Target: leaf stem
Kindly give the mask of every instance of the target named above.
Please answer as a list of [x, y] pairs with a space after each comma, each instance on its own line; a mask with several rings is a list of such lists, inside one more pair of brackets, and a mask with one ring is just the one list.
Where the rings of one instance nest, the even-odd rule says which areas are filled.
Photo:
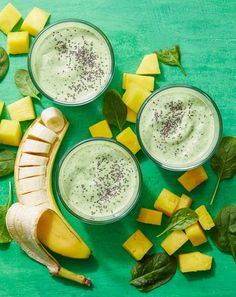
[[12, 201], [12, 185], [10, 180], [9, 182], [9, 193], [7, 202], [6, 206], [8, 210], [10, 206]]
[[188, 76], [187, 75], [181, 63], [178, 63], [178, 65], [184, 75], [184, 76]]
[[218, 177], [217, 183], [216, 184], [215, 189], [212, 196], [210, 203], [210, 205], [212, 205], [214, 201], [216, 194], [218, 190], [221, 179], [221, 177]]
[[158, 238], [164, 234], [168, 231], [174, 226], [171, 225], [169, 226], [162, 231], [161, 233], [156, 236]]

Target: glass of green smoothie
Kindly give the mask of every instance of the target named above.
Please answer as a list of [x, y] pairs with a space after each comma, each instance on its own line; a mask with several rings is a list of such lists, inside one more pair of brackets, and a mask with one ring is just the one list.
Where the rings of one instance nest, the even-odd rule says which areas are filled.
[[186, 85], [170, 85], [154, 92], [143, 104], [138, 114], [137, 127], [138, 138], [142, 149], [149, 158], [162, 167], [174, 171], [183, 171], [192, 169], [204, 163], [212, 156], [220, 142], [222, 135], [222, 120], [219, 110], [213, 100], [204, 92], [198, 88]]
[[102, 94], [110, 83], [113, 76], [114, 68], [114, 56], [112, 47], [107, 37], [99, 28], [88, 22], [76, 19], [69, 19], [58, 22], [47, 27], [41, 31], [32, 44], [28, 58], [28, 67], [30, 76], [37, 89], [48, 98], [61, 105], [76, 106], [85, 104], [91, 102]]
[[104, 224], [113, 222], [118, 220], [125, 216], [135, 205], [140, 194], [142, 177], [139, 164], [136, 158], [127, 148], [113, 140], [105, 138], [94, 138], [83, 141], [76, 145], [64, 155], [58, 167], [57, 180], [57, 190], [61, 200], [67, 209], [75, 216], [86, 222], [93, 224]]

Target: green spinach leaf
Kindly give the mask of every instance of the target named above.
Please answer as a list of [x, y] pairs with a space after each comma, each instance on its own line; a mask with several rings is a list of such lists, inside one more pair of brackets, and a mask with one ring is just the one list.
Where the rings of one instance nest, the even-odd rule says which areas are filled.
[[218, 213], [215, 219], [215, 226], [211, 231], [212, 238], [215, 243], [220, 250], [231, 253], [235, 261], [236, 261], [236, 205], [230, 205], [228, 206], [224, 206]]
[[6, 226], [6, 215], [9, 208], [11, 204], [12, 200], [12, 189], [11, 182], [9, 182], [9, 192], [8, 199], [6, 205], [1, 205], [0, 208], [0, 243], [8, 243], [12, 241], [12, 239], [10, 236]]
[[181, 230], [183, 230], [190, 226], [196, 222], [197, 222], [199, 217], [198, 216], [195, 212], [195, 211], [189, 208], [184, 208], [180, 209], [171, 217], [167, 228], [156, 237], [160, 237], [161, 236], [168, 231]]
[[221, 180], [228, 179], [232, 178], [235, 175], [236, 171], [236, 137], [227, 136], [222, 138], [222, 140], [220, 145], [217, 151], [211, 160], [211, 165], [217, 176], [218, 177], [214, 192], [211, 199], [210, 204], [212, 205], [214, 201], [219, 185]]
[[105, 117], [109, 123], [110, 124], [115, 126], [121, 131], [126, 121], [127, 113], [127, 108], [123, 101], [122, 100], [120, 94], [115, 90], [109, 90], [105, 95], [103, 101], [103, 113]]
[[165, 253], [158, 253], [150, 255], [145, 255], [143, 259], [136, 264], [133, 268], [131, 272], [132, 276], [130, 283], [136, 287], [141, 291], [149, 291], [158, 287], [167, 282], [172, 278], [176, 271], [177, 266], [177, 262], [175, 256], [170, 256]]
[[159, 61], [164, 64], [171, 66], [178, 66], [186, 77], [187, 75], [180, 61], [181, 59], [181, 53], [179, 45], [175, 45], [173, 48], [169, 49], [165, 49], [157, 51], [156, 52]]
[[8, 151], [10, 150], [1, 149], [0, 152], [0, 177], [2, 177], [10, 174], [14, 171], [14, 167], [16, 155], [14, 152]]
[[4, 78], [6, 74], [9, 67], [9, 57], [7, 53], [4, 48], [0, 47], [0, 81]]
[[22, 69], [18, 69], [15, 74], [15, 81], [16, 85], [21, 93], [25, 96], [29, 96], [37, 99], [40, 100], [39, 96], [39, 92], [35, 87], [31, 79], [27, 70]]

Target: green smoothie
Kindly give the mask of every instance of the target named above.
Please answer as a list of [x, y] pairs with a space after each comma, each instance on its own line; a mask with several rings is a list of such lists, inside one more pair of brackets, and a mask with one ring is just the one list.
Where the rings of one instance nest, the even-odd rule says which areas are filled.
[[208, 157], [214, 149], [218, 141], [220, 134], [220, 116], [212, 102], [202, 93], [192, 88], [176, 86], [168, 88], [154, 94], [144, 107], [140, 113], [138, 129], [141, 145], [148, 155], [164, 167], [171, 169], [185, 169], [193, 167], [200, 163]]
[[132, 207], [136, 201], [139, 194], [140, 186], [140, 173], [138, 165], [131, 153], [113, 141], [103, 140], [90, 140], [82, 143], [77, 146], [67, 155], [63, 161], [59, 171], [58, 182], [58, 186], [61, 197], [70, 210], [81, 218], [93, 222], [106, 222], [118, 219]]
[[113, 56], [111, 47], [107, 39], [95, 28], [85, 23], [74, 21], [66, 21], [51, 26], [40, 35], [32, 47], [30, 62], [30, 66], [32, 77], [38, 87], [49, 97], [56, 101], [66, 104], [82, 104], [92, 100], [102, 92], [108, 84], [112, 76], [113, 70]]

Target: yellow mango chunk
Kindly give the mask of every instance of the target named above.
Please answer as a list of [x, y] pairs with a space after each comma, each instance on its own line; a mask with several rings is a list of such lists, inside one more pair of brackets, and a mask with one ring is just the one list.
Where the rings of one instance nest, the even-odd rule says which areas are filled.
[[160, 71], [158, 59], [156, 54], [154, 53], [152, 54], [148, 54], [144, 56], [136, 72], [136, 74], [141, 74], [145, 75], [152, 74], [160, 74]]
[[27, 16], [24, 21], [22, 25], [20, 30], [29, 32], [30, 35], [35, 36], [42, 30], [47, 22], [48, 18], [49, 18], [50, 14], [45, 11], [40, 9], [36, 7], [34, 7]]
[[207, 238], [204, 233], [204, 232], [198, 222], [197, 222], [185, 229], [186, 234], [191, 242], [193, 246], [198, 246], [206, 242], [207, 242]]
[[108, 123], [107, 120], [103, 120], [89, 127], [89, 130], [93, 138], [94, 137], [101, 137], [112, 138], [112, 132]]
[[178, 259], [179, 263], [180, 271], [184, 273], [187, 272], [193, 272], [210, 270], [212, 266], [212, 263], [213, 257], [199, 252], [190, 252], [192, 253], [187, 253], [178, 255]]
[[122, 87], [125, 91], [128, 88], [130, 84], [134, 83], [148, 90], [149, 91], [153, 91], [154, 89], [154, 77], [150, 76], [145, 76], [133, 74], [125, 73], [124, 72], [123, 77]]
[[162, 217], [162, 212], [150, 209], [145, 208], [141, 208], [138, 216], [137, 221], [142, 223], [156, 225], [161, 225]]
[[18, 121], [10, 120], [5, 120], [5, 119], [1, 121], [0, 126], [0, 143], [7, 145], [15, 146], [19, 146], [22, 136], [21, 128], [19, 123]]
[[138, 230], [128, 238], [128, 240], [124, 242], [123, 247], [129, 254], [137, 260], [141, 260], [145, 254], [150, 250], [153, 245], [151, 241], [139, 230]]
[[138, 113], [139, 110], [143, 103], [151, 93], [151, 92], [134, 83], [130, 83], [122, 98], [123, 102], [132, 110], [136, 113]]
[[178, 180], [186, 190], [190, 192], [191, 191], [206, 180], [208, 179], [208, 177], [203, 167], [201, 166], [186, 172], [178, 178]]
[[192, 199], [186, 195], [184, 194], [182, 194], [181, 198], [180, 196], [179, 205], [178, 203], [176, 210], [174, 211], [176, 211], [183, 208], [190, 208], [190, 207], [192, 203]]
[[7, 106], [8, 111], [12, 120], [21, 121], [31, 120], [36, 118], [36, 117], [33, 104], [31, 97], [28, 96], [21, 99]]
[[3, 109], [4, 105], [4, 101], [0, 100], [0, 116], [1, 116]]
[[129, 122], [134, 123], [136, 123], [137, 118], [137, 114], [132, 110], [128, 107], [127, 108], [127, 116], [126, 120]]
[[215, 226], [215, 224], [211, 216], [204, 205], [202, 205], [196, 209], [195, 212], [198, 214], [199, 218], [199, 222], [203, 229], [205, 230], [209, 230]]
[[170, 255], [174, 254], [175, 252], [176, 251], [188, 241], [188, 237], [187, 236], [183, 231], [175, 230], [162, 241], [161, 245], [164, 250]]
[[29, 33], [27, 32], [10, 32], [7, 36], [7, 41], [8, 53], [11, 54], [21, 54], [28, 53], [29, 49]]
[[116, 140], [121, 143], [129, 149], [134, 154], [136, 154], [141, 148], [138, 141], [136, 134], [134, 133], [130, 127], [127, 128], [121, 132], [116, 136]]
[[180, 199], [180, 197], [168, 190], [164, 188], [159, 195], [156, 201], [155, 200], [154, 208], [160, 211], [161, 211], [168, 216], [172, 216], [174, 213], [179, 203]]
[[11, 31], [21, 18], [21, 13], [10, 3], [8, 3], [3, 9], [0, 13], [0, 29], [3, 33], [7, 34]]

